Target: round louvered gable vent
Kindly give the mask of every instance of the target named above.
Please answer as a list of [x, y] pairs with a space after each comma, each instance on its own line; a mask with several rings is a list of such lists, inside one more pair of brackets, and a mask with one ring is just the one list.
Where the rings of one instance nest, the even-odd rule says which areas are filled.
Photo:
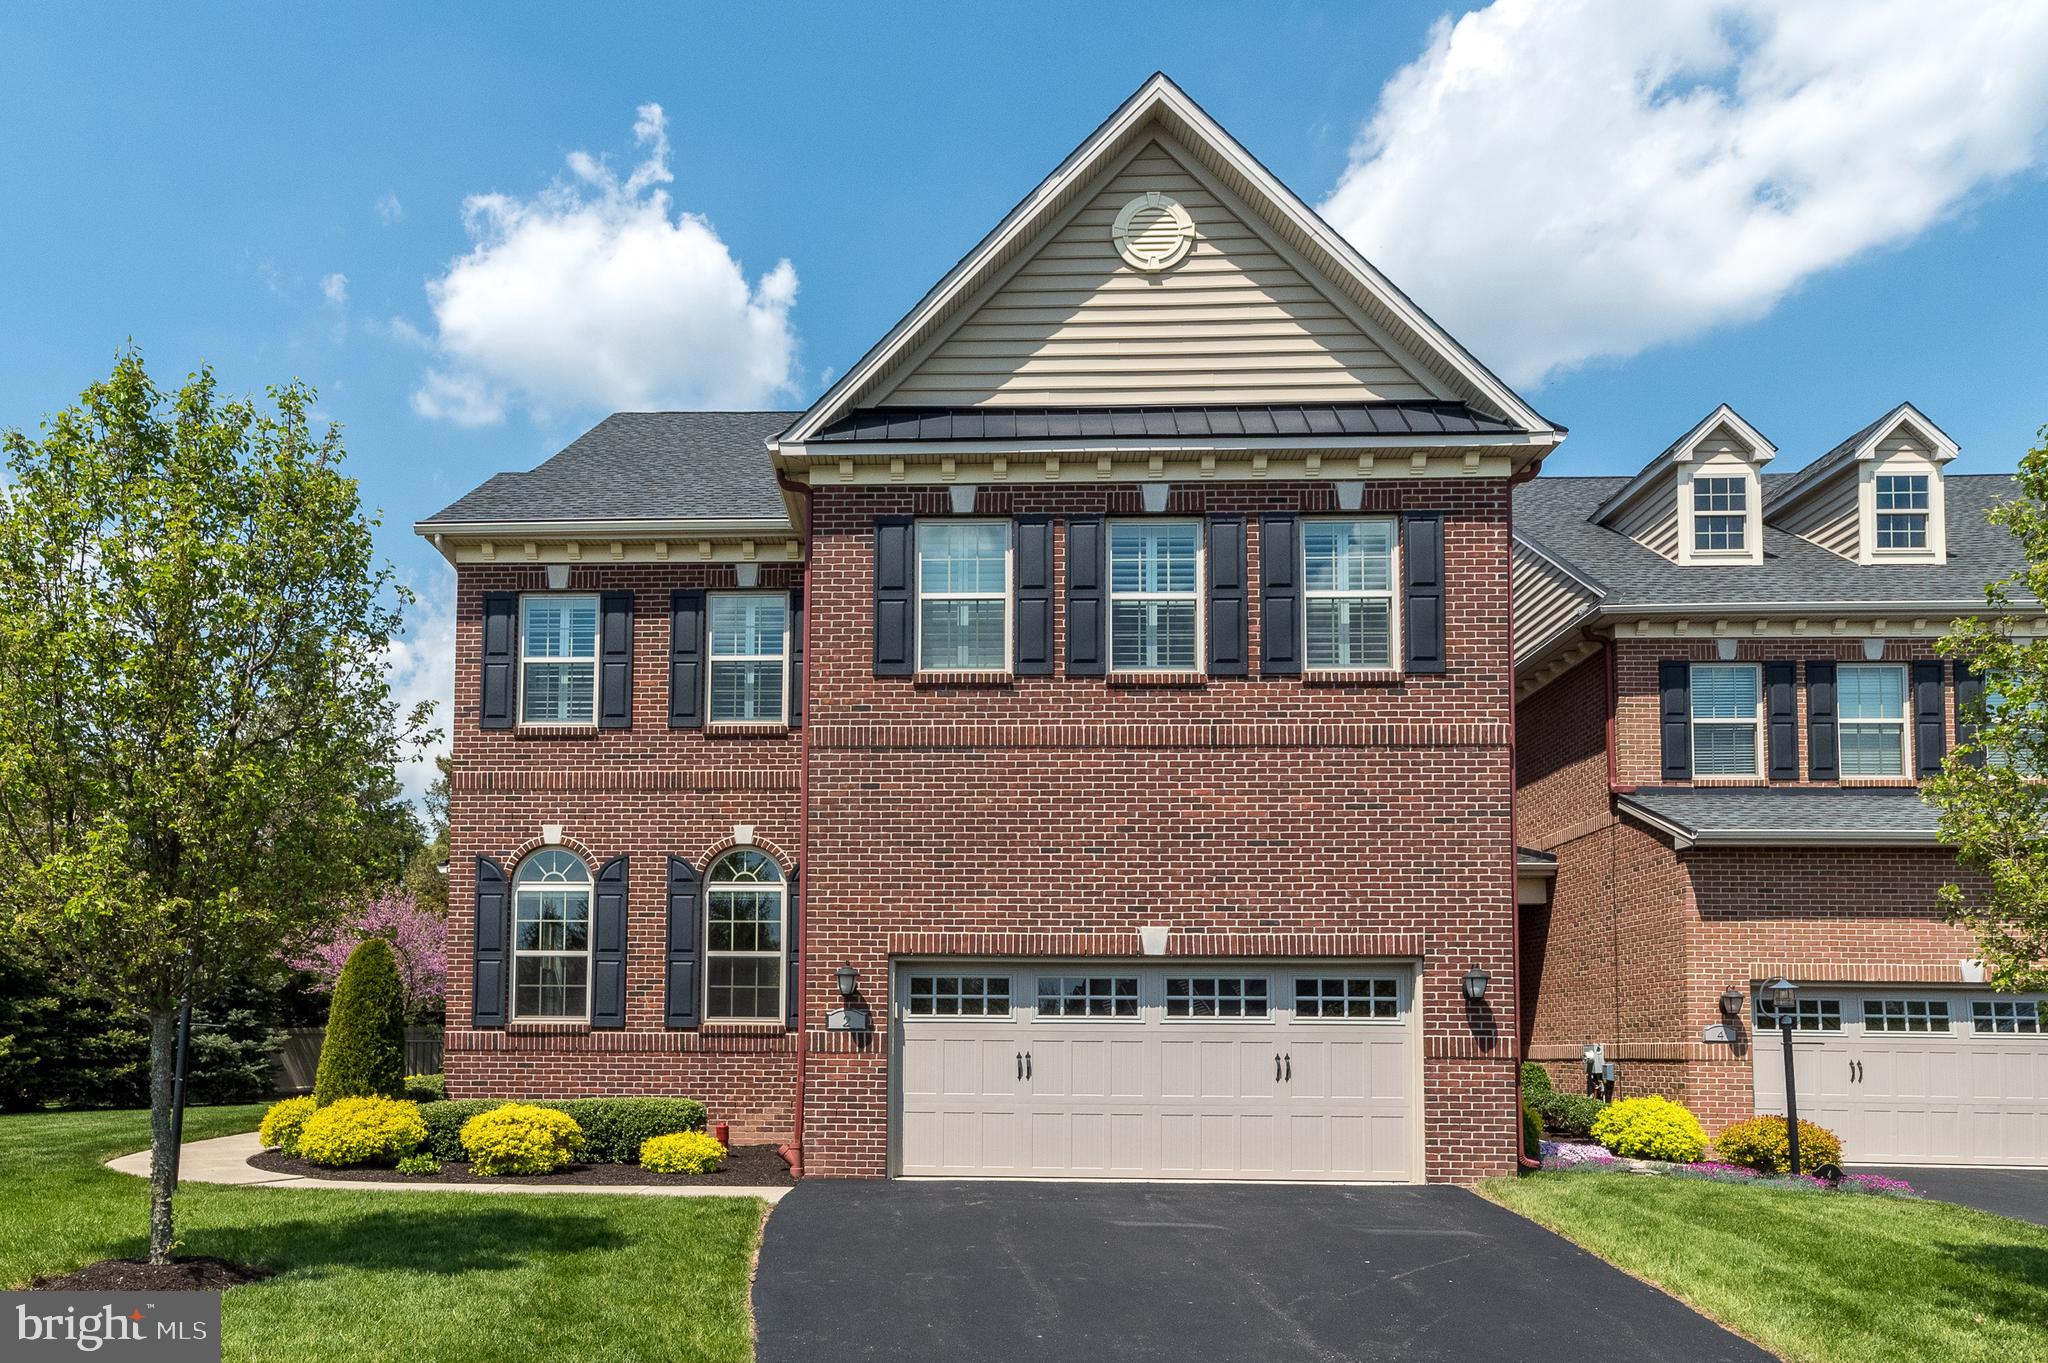
[[1122, 258], [1137, 269], [1154, 272], [1168, 268], [1182, 260], [1192, 248], [1196, 232], [1191, 217], [1180, 204], [1163, 194], [1153, 191], [1134, 198], [1121, 209], [1113, 225], [1112, 238]]

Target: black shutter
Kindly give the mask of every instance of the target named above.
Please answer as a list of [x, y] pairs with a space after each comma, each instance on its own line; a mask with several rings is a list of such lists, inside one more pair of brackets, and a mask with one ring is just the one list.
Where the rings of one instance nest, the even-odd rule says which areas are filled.
[[507, 938], [509, 927], [508, 881], [503, 866], [490, 857], [475, 857], [475, 902], [474, 906], [472, 1026], [489, 1029], [505, 1026], [507, 1006]]
[[599, 728], [624, 729], [631, 727], [633, 628], [634, 595], [629, 591], [603, 593], [600, 599]]
[[914, 590], [914, 520], [909, 517], [880, 517], [875, 527], [873, 676], [912, 676], [915, 669], [913, 604]]
[[701, 919], [701, 882], [697, 869], [686, 860], [672, 855], [668, 860], [667, 889], [667, 927], [665, 973], [665, 1024], [668, 1028], [695, 1029], [699, 1021], [699, 926]]
[[1939, 773], [1942, 767], [1946, 748], [1943, 664], [1937, 661], [1916, 661], [1912, 666], [1914, 727], [1917, 774], [1923, 778]]
[[1839, 779], [1839, 746], [1837, 680], [1837, 664], [1833, 661], [1816, 660], [1805, 663], [1808, 704], [1808, 777], [1815, 781], [1834, 781]]
[[1440, 674], [1446, 671], [1444, 539], [1444, 518], [1440, 512], [1404, 516], [1404, 614], [1405, 670], [1411, 673]]
[[790, 727], [800, 727], [803, 721], [804, 683], [805, 679], [804, 631], [806, 603], [803, 589], [799, 587], [791, 591], [789, 599], [789, 635], [788, 650], [789, 658], [787, 714]]
[[626, 943], [629, 878], [628, 857], [620, 856], [607, 861], [597, 872], [594, 910], [591, 934], [592, 943], [591, 1026], [600, 1029], [616, 1029], [625, 1027]]
[[1070, 676], [1101, 676], [1106, 674], [1106, 572], [1105, 527], [1100, 517], [1068, 517], [1066, 524], [1067, 588], [1066, 595], [1066, 674]]
[[702, 589], [675, 589], [671, 596], [671, 625], [669, 679], [669, 728], [700, 728], [704, 722], [705, 690], [705, 640], [706, 618], [705, 593]]
[[1684, 661], [1664, 661], [1659, 664], [1662, 778], [1667, 781], [1686, 781], [1691, 780], [1690, 683], [1690, 664]]
[[515, 674], [517, 655], [517, 621], [518, 597], [516, 593], [485, 593], [483, 597], [483, 650], [481, 674], [480, 727], [486, 729], [504, 729], [514, 727]]
[[1768, 721], [1767, 742], [1769, 778], [1774, 781], [1797, 781], [1799, 773], [1798, 752], [1796, 667], [1793, 662], [1766, 662], [1763, 671]]
[[[1956, 738], [1958, 746], [1977, 742], [1977, 716], [1982, 706], [1984, 689], [1983, 678], [1964, 663], [1958, 661], [1955, 666], [1954, 695]], [[1985, 763], [1985, 753], [1980, 749], [1969, 753], [1962, 760], [1969, 765], [1981, 768]]]
[[1261, 517], [1261, 644], [1260, 675], [1300, 675], [1304, 667], [1301, 643], [1302, 614], [1298, 536], [1298, 518], [1292, 515], [1269, 515]]
[[1053, 544], [1052, 521], [1048, 515], [1018, 516], [1014, 522], [1015, 563], [1013, 673], [1020, 676], [1049, 676], [1054, 672], [1053, 632]]
[[1243, 516], [1216, 516], [1207, 522], [1208, 546], [1208, 585], [1207, 674], [1222, 677], [1244, 677], [1249, 675], [1246, 569], [1246, 524]]
[[788, 874], [787, 893], [787, 921], [785, 927], [786, 978], [785, 986], [786, 1026], [791, 1030], [797, 1029], [802, 1023], [802, 965], [799, 957], [801, 898], [798, 871], [792, 870]]

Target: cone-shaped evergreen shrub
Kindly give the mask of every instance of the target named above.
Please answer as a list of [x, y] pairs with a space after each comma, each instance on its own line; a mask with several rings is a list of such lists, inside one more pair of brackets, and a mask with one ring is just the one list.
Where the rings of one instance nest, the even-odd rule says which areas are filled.
[[320, 1106], [349, 1097], [403, 1097], [405, 1074], [405, 1018], [403, 985], [394, 952], [382, 938], [366, 938], [351, 954], [336, 984], [316, 1076], [314, 1096]]

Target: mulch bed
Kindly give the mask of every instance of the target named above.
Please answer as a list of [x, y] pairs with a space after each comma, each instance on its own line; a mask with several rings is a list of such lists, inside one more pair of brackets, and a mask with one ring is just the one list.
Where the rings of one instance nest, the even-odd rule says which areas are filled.
[[328, 1180], [435, 1184], [558, 1185], [794, 1186], [788, 1166], [772, 1145], [732, 1146], [718, 1171], [700, 1175], [664, 1174], [647, 1171], [636, 1165], [606, 1164], [572, 1164], [555, 1174], [481, 1177], [472, 1173], [468, 1162], [443, 1163], [440, 1174], [406, 1174], [390, 1168], [332, 1168], [316, 1165], [273, 1149], [260, 1152], [247, 1160], [251, 1167], [268, 1172]]
[[107, 1292], [222, 1290], [274, 1276], [270, 1270], [204, 1256], [178, 1259], [163, 1265], [153, 1265], [142, 1259], [114, 1259], [97, 1262], [67, 1274], [38, 1278], [31, 1283], [32, 1290], [102, 1291]]

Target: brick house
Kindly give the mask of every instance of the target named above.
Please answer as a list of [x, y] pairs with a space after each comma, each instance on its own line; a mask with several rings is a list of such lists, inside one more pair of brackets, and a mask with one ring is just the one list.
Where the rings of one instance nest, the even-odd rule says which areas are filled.
[[1518, 1011], [1510, 491], [1563, 436], [1395, 289], [1166, 78], [1155, 76], [1077, 148], [806, 412], [616, 414], [532, 472], [501, 474], [420, 525], [459, 575], [446, 1070], [451, 1096], [661, 1092], [698, 1096], [744, 1140], [789, 1142], [808, 1174], [1450, 1180], [1504, 1173], [1515, 1165]]
[[1991, 994], [1965, 934], [1943, 920], [1934, 896], [1943, 883], [1967, 883], [1915, 788], [1967, 734], [1968, 711], [1982, 684], [1933, 649], [1952, 619], [1984, 611], [1983, 587], [2018, 565], [2018, 545], [1984, 520], [1989, 506], [2014, 494], [2009, 476], [1948, 476], [1956, 446], [1924, 413], [1902, 403], [1796, 473], [1764, 472], [1777, 450], [1730, 407], [1719, 407], [1631, 478], [1536, 478], [1515, 491], [1515, 631], [1519, 729], [1518, 836], [1551, 880], [1523, 898], [1524, 1045], [1564, 1083], [1577, 1087], [1589, 1045], [1616, 1067], [1619, 1093], [1664, 1092], [1696, 1109], [1710, 1133], [1756, 1112], [1784, 1112], [1783, 1031], [1757, 986], [1783, 976], [1800, 986], [1793, 1033], [1800, 1114], [1839, 1131], [1853, 1161], [2048, 1164], [2048, 1027], [2041, 998]]

